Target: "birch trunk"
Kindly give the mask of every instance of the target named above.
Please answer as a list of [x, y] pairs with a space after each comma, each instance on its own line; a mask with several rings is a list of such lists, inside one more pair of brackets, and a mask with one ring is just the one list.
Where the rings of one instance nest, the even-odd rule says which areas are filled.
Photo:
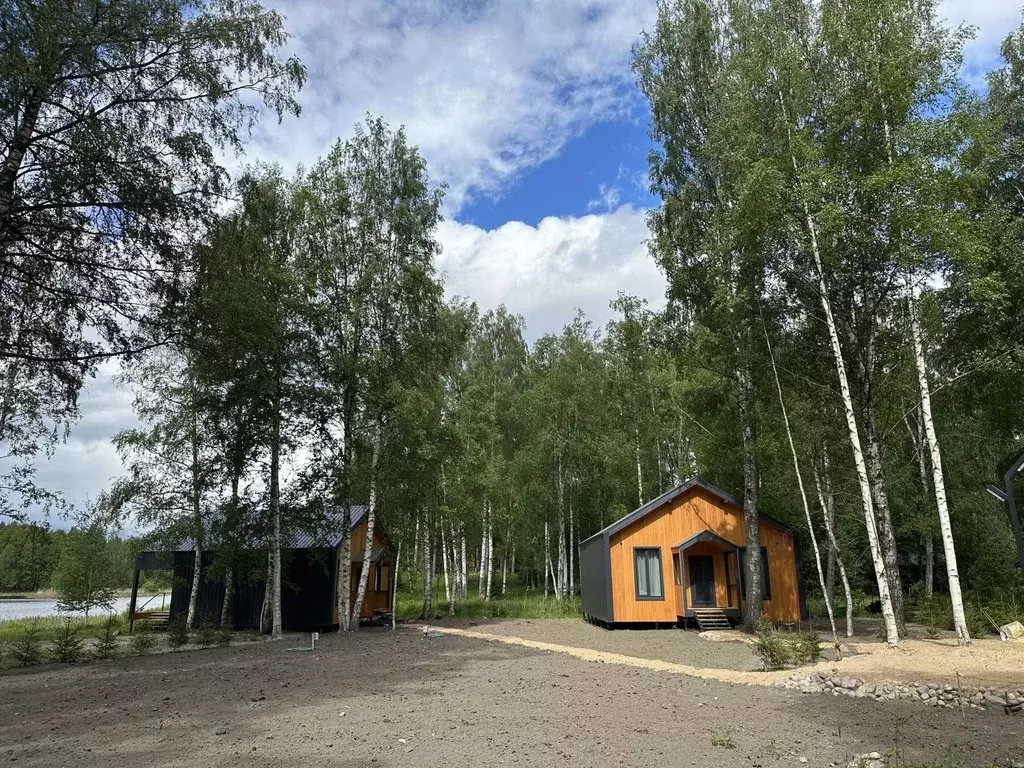
[[[824, 517], [826, 533], [829, 540], [830, 550], [834, 555], [836, 563], [844, 589], [846, 613], [846, 637], [853, 637], [854, 632], [853, 619], [853, 600], [851, 587], [834, 532], [834, 502], [827, 473], [824, 488], [818, 471], [817, 466], [812, 464], [816, 489], [819, 501]], [[825, 473], [829, 471], [826, 454], [823, 460], [825, 465]]]
[[548, 597], [550, 583], [554, 576], [550, 553], [550, 531], [549, 524], [545, 519], [544, 528], [544, 596]]
[[275, 402], [271, 440], [270, 475], [270, 508], [272, 519], [272, 534], [271, 551], [273, 575], [272, 579], [273, 591], [271, 603], [272, 629], [272, 636], [277, 639], [283, 636], [281, 594], [282, 573], [281, 568], [281, 553], [282, 541], [280, 495], [280, 463], [281, 427], [280, 404]]
[[[925, 454], [925, 448], [926, 438], [924, 434], [923, 419], [915, 420], [917, 424], [916, 431], [911, 425], [908, 417], [905, 413], [904, 422], [907, 427], [917, 459], [919, 476], [924, 494], [929, 494], [931, 489], [929, 483], [927, 461]], [[930, 598], [934, 592], [934, 542], [931, 532], [923, 534], [925, 595]]]
[[422, 554], [424, 565], [424, 575], [423, 604], [421, 618], [427, 620], [432, 619], [433, 564], [431, 554], [431, 540], [429, 519], [424, 522], [422, 529]]
[[467, 545], [464, 524], [460, 528], [461, 580], [461, 596], [462, 600], [468, 599], [468, 573], [467, 550]]
[[575, 579], [574, 575], [575, 569], [575, 560], [574, 533], [575, 529], [574, 508], [571, 498], [568, 505], [569, 513], [568, 532], [568, 547], [567, 551], [568, 563], [568, 587], [567, 596], [572, 597], [575, 593]]
[[186, 622], [186, 627], [190, 630], [193, 628], [195, 620], [201, 581], [202, 546], [197, 538], [195, 542], [195, 552], [194, 550], [195, 562], [191, 587]]
[[932, 415], [930, 396], [930, 388], [917, 300], [911, 288], [909, 299], [911, 333], [921, 399], [921, 414], [931, 458], [932, 478], [939, 518], [940, 530], [945, 558], [949, 589], [953, 612], [954, 626], [960, 645], [969, 644], [971, 639], [967, 628], [945, 487], [940, 449]]
[[260, 613], [260, 623], [259, 630], [262, 635], [269, 630], [270, 609], [270, 605], [272, 601], [273, 581], [273, 561], [272, 552], [268, 550], [267, 557], [267, 565], [264, 594], [263, 600]]
[[492, 508], [488, 514], [487, 553], [487, 562], [486, 585], [485, 600], [490, 601], [493, 591], [494, 553], [493, 513]]
[[[826, 570], [826, 591], [835, 606], [835, 591], [837, 568], [837, 557], [836, 550], [830, 543], [828, 547]], [[826, 529], [831, 529], [834, 525], [834, 513], [832, 508], [823, 511], [827, 518], [825, 522]]]
[[849, 381], [836, 323], [833, 313], [822, 259], [818, 243], [816, 225], [802, 187], [798, 162], [792, 150], [792, 130], [782, 91], [778, 90], [778, 97], [791, 149], [790, 159], [808, 232], [821, 302], [826, 322], [830, 344], [835, 362], [863, 508], [868, 540], [877, 583], [886, 633], [886, 640], [889, 645], [899, 645], [899, 633], [888, 585], [888, 576], [880, 551], [872, 497], [863, 450], [858, 431]]
[[396, 556], [392, 580], [391, 608], [391, 626], [393, 632], [396, 627], [397, 593], [398, 588], [402, 548], [402, 541], [399, 539], [396, 550]]
[[744, 494], [743, 502], [746, 555], [744, 566], [746, 570], [746, 609], [743, 621], [748, 628], [752, 628], [759, 623], [762, 617], [762, 573], [758, 505], [758, 469], [756, 455], [756, 433], [754, 424], [752, 383], [748, 370], [742, 369], [737, 372], [740, 419], [743, 449]]
[[642, 506], [644, 497], [643, 490], [642, 475], [641, 456], [639, 438], [639, 428], [635, 427], [634, 435], [636, 471], [637, 475], [638, 507]]
[[825, 601], [826, 609], [835, 646], [838, 651], [839, 642], [832, 601], [828, 591], [817, 538], [814, 529], [810, 508], [802, 478], [799, 461], [785, 404], [783, 392], [769, 336], [765, 327], [764, 330], [765, 338], [779, 399], [780, 406], [787, 437], [793, 460], [798, 486], [814, 554], [817, 573]]
[[346, 503], [343, 510], [343, 518], [341, 522], [341, 539], [339, 547], [336, 593], [337, 608], [340, 631], [349, 631], [351, 625], [350, 618], [351, 588], [351, 505]]
[[417, 512], [415, 520], [414, 545], [413, 560], [413, 565], [414, 569], [419, 566], [419, 554], [420, 532], [420, 517]]
[[443, 520], [439, 526], [441, 543], [442, 559], [442, 565], [446, 600], [449, 607], [449, 614], [452, 614], [453, 592], [449, 563], [449, 554], [447, 546], [447, 542]]
[[231, 624], [233, 592], [234, 587], [233, 582], [233, 571], [229, 567], [226, 571], [224, 585], [224, 597], [222, 603], [220, 621], [219, 626], [223, 628], [230, 628]]
[[383, 426], [378, 419], [375, 429], [374, 439], [371, 456], [368, 502], [366, 516], [366, 535], [364, 541], [363, 560], [361, 565], [356, 597], [352, 609], [349, 631], [359, 629], [362, 607], [365, 599], [370, 571], [373, 567], [373, 549], [378, 479], [378, 469], [383, 437]]

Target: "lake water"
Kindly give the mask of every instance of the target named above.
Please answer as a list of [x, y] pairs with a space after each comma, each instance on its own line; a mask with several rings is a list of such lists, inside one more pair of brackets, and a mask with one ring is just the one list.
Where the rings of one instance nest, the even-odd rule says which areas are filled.
[[[57, 610], [57, 601], [53, 599], [0, 599], [0, 621], [38, 617], [51, 617], [60, 615]], [[170, 594], [158, 595], [154, 597], [139, 595], [137, 599], [137, 610], [142, 610], [145, 603], [145, 610], [156, 610], [169, 608]], [[122, 613], [126, 611], [130, 603], [130, 598], [124, 597], [114, 599], [113, 612]], [[92, 616], [99, 612], [91, 612]]]

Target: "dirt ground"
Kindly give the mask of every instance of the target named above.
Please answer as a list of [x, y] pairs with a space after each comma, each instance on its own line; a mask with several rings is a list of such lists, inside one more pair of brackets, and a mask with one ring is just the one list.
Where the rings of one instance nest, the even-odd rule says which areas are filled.
[[[704, 766], [844, 765], [851, 754], [899, 748], [909, 762], [940, 758], [952, 751], [974, 767], [1024, 757], [1024, 717], [949, 711], [905, 704], [799, 694], [771, 688], [710, 682], [656, 671], [582, 661], [566, 655], [455, 636], [427, 639], [417, 626], [397, 630], [365, 630], [353, 636], [326, 636], [316, 654], [286, 651], [295, 641], [176, 653], [70, 667], [54, 665], [0, 675], [0, 761], [11, 765], [135, 767], [226, 766], [434, 766]], [[547, 641], [570, 630], [564, 622], [530, 622]], [[663, 643], [684, 633], [656, 633]]]

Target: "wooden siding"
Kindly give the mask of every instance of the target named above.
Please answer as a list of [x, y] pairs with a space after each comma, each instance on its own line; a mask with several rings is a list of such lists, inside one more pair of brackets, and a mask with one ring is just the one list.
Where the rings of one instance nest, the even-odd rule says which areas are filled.
[[[393, 570], [390, 557], [386, 557], [382, 562], [373, 563], [368, 578], [367, 588], [360, 614], [365, 619], [372, 618], [376, 609], [389, 610], [391, 606], [391, 597], [393, 586]], [[351, 552], [353, 557], [360, 555], [365, 544], [366, 524], [365, 518], [351, 531]], [[362, 563], [352, 563], [350, 571], [350, 606], [355, 604]], [[390, 545], [378, 522], [374, 528], [373, 550], [390, 549]], [[374, 590], [377, 566], [387, 570], [387, 588], [379, 591]], [[340, 624], [338, 615], [336, 589], [333, 610], [334, 624]], [[340, 558], [340, 545], [335, 556]]]
[[[726, 503], [701, 488], [694, 488], [611, 536], [610, 551], [614, 622], [672, 623], [677, 620], [678, 587], [673, 582], [672, 547], [699, 532], [709, 530], [739, 547], [745, 544], [742, 509]], [[767, 551], [772, 595], [763, 604], [765, 615], [773, 621], [798, 621], [801, 615], [795, 547], [790, 532], [762, 518], [760, 524], [761, 544]], [[633, 552], [636, 547], [661, 548], [662, 573], [664, 600], [636, 600]], [[729, 606], [723, 550], [714, 544], [701, 543], [687, 550], [686, 554], [714, 554], [716, 596], [720, 608]], [[683, 563], [684, 582], [689, 583], [688, 564]], [[730, 573], [732, 585], [738, 584], [737, 573]], [[734, 586], [732, 591], [735, 596], [739, 588]]]

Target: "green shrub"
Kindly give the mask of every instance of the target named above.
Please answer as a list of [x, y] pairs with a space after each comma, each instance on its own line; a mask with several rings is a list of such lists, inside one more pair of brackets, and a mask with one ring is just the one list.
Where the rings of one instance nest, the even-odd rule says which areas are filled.
[[152, 652], [155, 648], [157, 640], [147, 623], [139, 623], [132, 634], [129, 642], [132, 652], [137, 655], [146, 655]]
[[22, 666], [30, 666], [40, 663], [43, 658], [43, 645], [42, 628], [35, 622], [28, 622], [23, 627], [11, 645], [11, 656]]
[[821, 657], [820, 641], [817, 633], [809, 629], [786, 630], [777, 628], [762, 619], [756, 628], [757, 639], [755, 649], [765, 670], [778, 670], [790, 667], [816, 663]]
[[230, 645], [232, 638], [232, 631], [230, 627], [222, 626], [216, 630], [216, 643], [218, 646], [225, 647]]
[[[952, 604], [948, 594], [934, 594], [930, 597], [922, 597], [918, 600], [914, 614], [914, 621], [927, 627], [944, 630], [953, 630]], [[994, 622], [999, 622], [1000, 618], [999, 611], [989, 606], [984, 607], [975, 599], [965, 596], [964, 609], [968, 630], [973, 637], [983, 637], [994, 631], [994, 627], [985, 614], [989, 614]]]
[[119, 624], [116, 616], [111, 614], [104, 623], [101, 633], [94, 646], [94, 652], [97, 658], [102, 659], [109, 659], [115, 656], [118, 648], [117, 631]]
[[189, 632], [185, 618], [180, 616], [169, 622], [167, 636], [168, 644], [171, 649], [178, 649], [189, 643]]
[[81, 635], [79, 624], [73, 622], [71, 618], [66, 618], [54, 634], [50, 654], [54, 660], [64, 663], [76, 663], [82, 658], [85, 640]]
[[207, 647], [214, 645], [217, 641], [217, 630], [209, 620], [204, 618], [197, 625], [194, 632], [195, 640], [200, 646]]

